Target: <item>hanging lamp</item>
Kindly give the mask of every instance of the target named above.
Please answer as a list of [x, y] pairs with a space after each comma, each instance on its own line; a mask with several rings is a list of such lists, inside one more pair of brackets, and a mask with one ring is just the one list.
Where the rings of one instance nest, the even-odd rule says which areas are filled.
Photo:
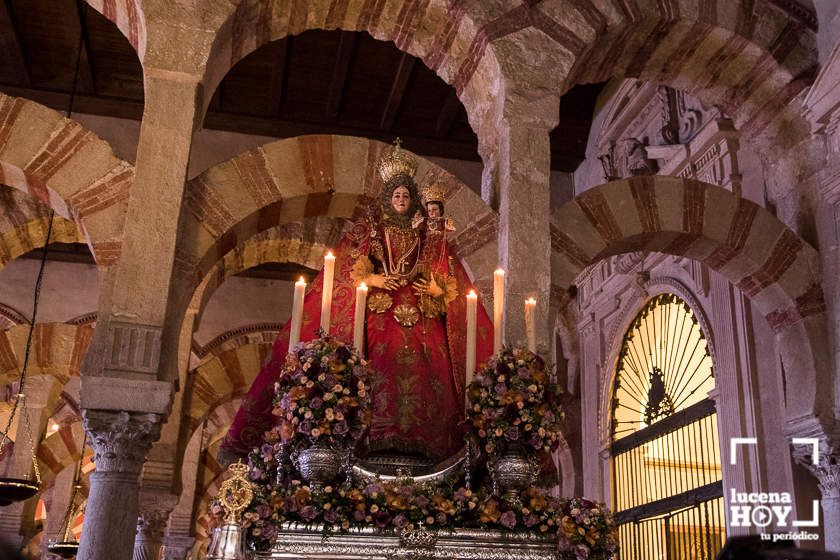
[[[53, 224], [54, 212], [50, 210], [46, 240], [44, 245], [34, 291], [33, 306], [30, 325], [25, 347], [24, 359], [18, 382], [18, 391], [5, 428], [0, 436], [0, 457], [9, 441], [9, 436], [16, 414], [20, 408], [21, 414], [20, 422], [25, 430], [30, 448], [32, 465], [28, 476], [23, 478], [9, 477], [0, 478], [0, 506], [7, 506], [14, 502], [25, 501], [38, 493], [41, 483], [41, 474], [36, 455], [36, 441], [33, 437], [31, 423], [28, 410], [25, 404], [25, 396], [26, 378], [31, 349], [31, 345], [36, 323], [38, 305]], [[17, 427], [19, 434], [21, 425]]]
[[81, 493], [82, 486], [81, 483], [82, 465], [84, 458], [87, 441], [87, 435], [85, 432], [81, 449], [81, 454], [75, 470], [73, 485], [73, 490], [61, 528], [62, 541], [58, 542], [52, 541], [48, 543], [47, 549], [50, 553], [55, 554], [63, 558], [72, 558], [78, 553], [79, 543], [74, 537], [72, 524], [79, 512], [80, 506], [76, 506], [76, 501]]

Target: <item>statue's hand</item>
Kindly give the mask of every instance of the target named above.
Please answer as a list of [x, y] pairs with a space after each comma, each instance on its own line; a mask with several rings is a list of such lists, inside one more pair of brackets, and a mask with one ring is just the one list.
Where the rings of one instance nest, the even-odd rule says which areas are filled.
[[433, 277], [429, 280], [425, 280], [421, 279], [414, 282], [413, 285], [415, 293], [418, 297], [425, 295], [428, 295], [432, 297], [440, 297], [443, 293], [442, 289], [435, 281]]
[[383, 274], [369, 274], [366, 279], [365, 282], [370, 286], [390, 291], [395, 289], [399, 286], [398, 281], [395, 277], [382, 275]]
[[435, 297], [439, 297], [443, 294], [443, 290], [437, 283], [433, 276], [429, 281], [427, 285], [427, 291], [430, 296]]

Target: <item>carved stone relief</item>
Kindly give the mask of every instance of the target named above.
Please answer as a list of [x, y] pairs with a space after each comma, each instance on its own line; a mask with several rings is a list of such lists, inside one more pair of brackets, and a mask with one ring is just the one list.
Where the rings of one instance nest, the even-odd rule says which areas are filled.
[[83, 415], [85, 428], [90, 435], [95, 454], [94, 459], [98, 472], [140, 473], [147, 455], [154, 441], [159, 438], [162, 419], [160, 415], [148, 413], [132, 413], [121, 411], [84, 410]]
[[672, 88], [645, 83], [628, 81], [619, 89], [597, 141], [602, 153], [599, 158], [602, 164], [606, 180], [616, 180], [637, 175], [660, 174], [700, 180], [740, 193], [741, 177], [736, 155], [739, 148], [738, 135], [731, 121], [718, 108], [706, 105], [690, 95]]

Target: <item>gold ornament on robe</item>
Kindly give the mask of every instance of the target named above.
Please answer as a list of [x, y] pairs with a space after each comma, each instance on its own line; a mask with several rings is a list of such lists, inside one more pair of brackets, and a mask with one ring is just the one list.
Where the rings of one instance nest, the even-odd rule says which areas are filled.
[[409, 328], [411, 327], [419, 321], [420, 315], [419, 310], [411, 304], [400, 304], [394, 308], [393, 313], [395, 319], [401, 326]]
[[385, 292], [374, 292], [368, 299], [368, 308], [372, 311], [378, 313], [383, 313], [392, 307], [393, 300], [391, 296]]

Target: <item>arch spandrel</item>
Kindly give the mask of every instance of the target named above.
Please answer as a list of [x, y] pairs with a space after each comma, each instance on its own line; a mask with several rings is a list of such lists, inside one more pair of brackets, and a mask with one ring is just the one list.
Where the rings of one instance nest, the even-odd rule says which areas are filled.
[[634, 77], [669, 85], [688, 92], [707, 103], [724, 107], [734, 118], [738, 126], [754, 130], [767, 124], [772, 114], [779, 112], [807, 83], [818, 63], [816, 39], [816, 13], [806, 8], [792, 12], [771, 1], [700, 2], [695, 0], [678, 0], [673, 2], [641, 5], [612, 4], [597, 6], [591, 2], [577, 3], [580, 12], [599, 32], [586, 44], [561, 90], [566, 91], [575, 84], [598, 82], [614, 77]]
[[818, 252], [764, 209], [721, 188], [697, 181], [670, 177], [649, 176], [611, 182], [588, 190], [557, 210], [552, 216], [553, 282], [559, 286], [569, 285], [583, 268], [605, 257], [624, 252], [647, 250], [687, 257], [704, 262], [722, 274], [751, 298], [777, 331], [804, 317], [824, 310], [821, 293], [814, 292], [820, 269]]

